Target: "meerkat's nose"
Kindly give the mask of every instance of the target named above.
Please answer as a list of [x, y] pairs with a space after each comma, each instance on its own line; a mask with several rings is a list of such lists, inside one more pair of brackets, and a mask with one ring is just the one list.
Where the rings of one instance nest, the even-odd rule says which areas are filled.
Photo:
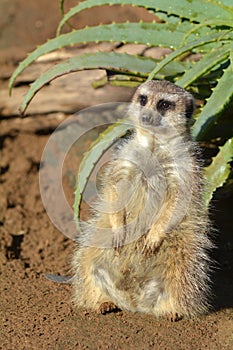
[[141, 116], [141, 120], [142, 124], [147, 125], [158, 126], [160, 124], [161, 118], [160, 114], [151, 109], [144, 109], [142, 112]]

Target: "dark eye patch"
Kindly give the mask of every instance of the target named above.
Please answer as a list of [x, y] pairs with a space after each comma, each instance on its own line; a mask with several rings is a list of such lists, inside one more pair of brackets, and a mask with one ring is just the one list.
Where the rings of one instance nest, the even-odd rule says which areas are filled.
[[158, 101], [157, 106], [156, 106], [158, 111], [162, 113], [168, 110], [173, 110], [175, 108], [175, 104], [174, 102], [162, 99]]
[[141, 94], [138, 96], [138, 100], [141, 106], [145, 106], [146, 105], [148, 101], [148, 97], [145, 95]]

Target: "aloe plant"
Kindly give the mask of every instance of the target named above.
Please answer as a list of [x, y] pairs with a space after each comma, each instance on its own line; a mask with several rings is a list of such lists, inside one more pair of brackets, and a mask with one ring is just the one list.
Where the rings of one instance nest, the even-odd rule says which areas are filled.
[[[229, 0], [216, 1], [212, 0], [181, 0], [177, 1], [169, 0], [113, 0], [109, 1], [101, 0], [85, 0], [64, 13], [64, 0], [60, 0], [60, 6], [62, 17], [57, 30], [57, 37], [48, 41], [29, 54], [19, 65], [10, 79], [9, 88], [11, 90], [16, 79], [23, 70], [40, 56], [63, 47], [82, 43], [103, 41], [127, 43], [144, 44], [150, 47], [159, 46], [173, 49], [172, 53], [160, 61], [149, 58], [113, 52], [103, 52], [91, 53], [75, 57], [54, 66], [41, 75], [30, 87], [22, 102], [21, 109], [24, 113], [32, 98], [45, 84], [59, 76], [72, 72], [87, 69], [101, 69], [114, 72], [118, 83], [135, 85], [148, 79], [167, 79], [191, 91], [200, 99], [204, 100], [203, 105], [197, 111], [192, 131], [193, 137], [200, 141], [218, 138], [218, 143], [224, 145], [205, 171], [206, 176], [209, 184], [206, 189], [206, 200], [208, 204], [217, 188], [223, 186], [233, 174], [230, 165], [233, 154], [232, 130], [228, 127], [230, 115], [229, 111], [233, 101], [233, 8]], [[61, 34], [63, 26], [74, 16], [83, 11], [98, 6], [109, 5], [127, 5], [125, 4], [144, 8], [161, 19], [161, 23], [152, 22], [100, 24], [94, 27], [87, 27], [77, 30], [73, 29], [66, 34]], [[79, 208], [86, 182], [93, 169], [95, 163], [104, 151], [104, 147], [101, 142], [94, 145], [84, 158], [79, 174], [76, 192], [75, 213], [79, 218]], [[104, 138], [109, 142], [102, 143], [108, 146], [112, 138], [119, 138], [128, 128], [118, 124], [100, 135], [100, 140]], [[201, 53], [201, 59], [197, 62], [183, 61], [184, 54], [192, 53]]]

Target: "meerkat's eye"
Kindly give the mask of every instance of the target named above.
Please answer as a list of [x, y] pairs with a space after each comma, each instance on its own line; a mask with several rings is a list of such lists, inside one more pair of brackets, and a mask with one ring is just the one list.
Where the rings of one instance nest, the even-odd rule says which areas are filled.
[[157, 110], [161, 112], [164, 112], [170, 109], [173, 109], [175, 107], [175, 103], [167, 100], [162, 100], [164, 99], [160, 100], [159, 100], [157, 104]]
[[138, 97], [138, 100], [141, 106], [145, 106], [146, 105], [148, 101], [148, 97], [145, 95], [140, 94]]

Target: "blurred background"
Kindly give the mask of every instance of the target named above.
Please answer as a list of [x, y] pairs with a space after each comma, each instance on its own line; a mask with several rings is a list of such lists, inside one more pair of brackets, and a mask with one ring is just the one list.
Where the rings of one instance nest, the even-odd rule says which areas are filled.
[[[23, 58], [26, 54], [34, 49], [38, 45], [44, 43], [47, 39], [55, 36], [57, 26], [61, 17], [59, 9], [59, 0], [42, 0], [38, 1], [34, 0], [0, 0], [0, 46], [1, 54], [0, 61], [7, 63], [9, 59], [16, 59]], [[117, 6], [114, 10], [108, 6], [99, 8], [97, 7], [93, 10], [83, 12], [76, 16], [72, 23], [77, 29], [89, 25], [96, 25], [100, 23], [110, 23], [113, 21], [120, 22], [128, 20], [131, 21], [138, 21], [141, 19], [147, 21], [155, 17], [148, 13], [145, 9], [133, 8], [129, 6]], [[65, 3], [65, 10], [66, 10], [75, 5], [80, 1], [68, 0]], [[65, 33], [67, 28], [63, 28]]]

